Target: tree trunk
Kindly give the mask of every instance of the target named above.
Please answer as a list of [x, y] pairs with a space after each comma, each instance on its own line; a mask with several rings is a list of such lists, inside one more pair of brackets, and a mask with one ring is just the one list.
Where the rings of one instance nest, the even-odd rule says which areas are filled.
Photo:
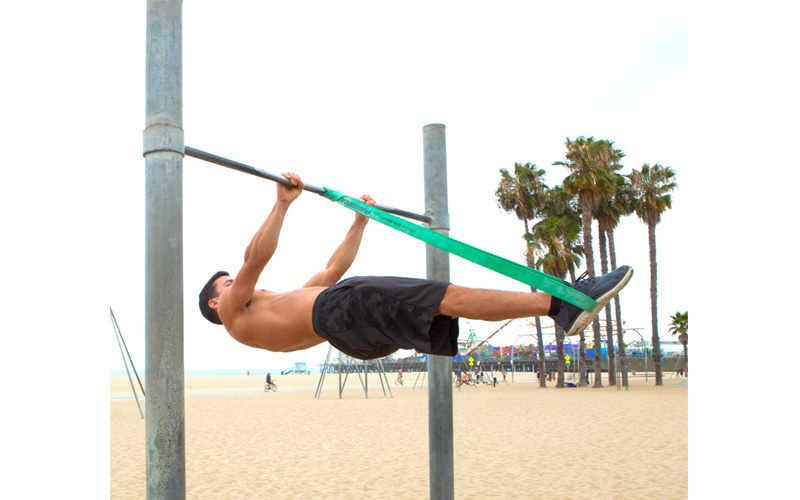
[[[619, 349], [620, 369], [622, 376], [622, 383], [625, 388], [629, 387], [628, 382], [628, 376], [626, 366], [626, 358], [623, 323], [621, 317], [621, 307], [619, 299], [619, 295], [614, 297], [615, 311], [615, 318], [617, 322], [617, 345]], [[608, 229], [609, 256], [612, 270], [617, 268], [616, 263], [615, 246], [614, 242], [613, 229]]]
[[565, 381], [565, 369], [564, 346], [563, 339], [564, 341], [564, 334], [563, 329], [559, 326], [555, 324], [555, 333], [557, 345], [558, 369], [557, 373], [556, 388], [563, 388]]
[[543, 337], [540, 317], [535, 317], [535, 322], [537, 333], [537, 337], [539, 353], [539, 384], [540, 388], [546, 388], [545, 354], [544, 349], [543, 341]]
[[679, 336], [679, 340], [682, 344], [684, 349], [684, 375], [688, 377], [688, 335], [686, 334], [682, 334]]
[[650, 251], [651, 313], [652, 339], [652, 357], [655, 364], [655, 386], [663, 386], [663, 379], [661, 362], [662, 360], [658, 331], [657, 316], [657, 275], [656, 252], [655, 224], [648, 224], [649, 247]]
[[[608, 382], [611, 386], [616, 385], [616, 372], [614, 356], [614, 349], [613, 330], [611, 312], [611, 306], [609, 302], [605, 308], [606, 320], [605, 324], [606, 334], [607, 353], [608, 363]], [[609, 272], [608, 267], [608, 258], [606, 232], [604, 228], [598, 223], [598, 230], [600, 254], [601, 266], [601, 274], [605, 275]]]
[[[593, 254], [593, 246], [591, 224], [591, 208], [588, 202], [581, 199], [584, 255], [589, 278], [595, 278]], [[601, 337], [599, 325], [599, 321], [595, 318], [593, 322], [595, 353], [594, 365], [595, 381], [593, 387], [597, 388], [602, 387], [602, 375], [600, 349]]]
[[[586, 373], [587, 367], [587, 363], [585, 349], [586, 343], [584, 334], [581, 330], [579, 334], [579, 355], [576, 369], [579, 374], [578, 385], [580, 387], [588, 387], [588, 379]], [[572, 282], [576, 282], [576, 278], [574, 270], [570, 270], [570, 277]]]
[[593, 341], [595, 357], [594, 362], [594, 381], [593, 388], [603, 388], [602, 379], [602, 337], [600, 324], [598, 319], [596, 317], [591, 324], [594, 332]]
[[[543, 340], [543, 336], [540, 317], [538, 315], [535, 319], [535, 323], [539, 353], [539, 382], [540, 388], [546, 388], [545, 363]], [[526, 262], [528, 267], [534, 269], [533, 256], [529, 249], [526, 253]], [[526, 235], [529, 234], [527, 220], [525, 222]], [[535, 294], [538, 290], [531, 286], [531, 292]]]
[[586, 357], [586, 341], [584, 333], [580, 331], [579, 338], [579, 366], [578, 368], [580, 373], [579, 384], [580, 387], [588, 387], [588, 374], [587, 376], [588, 365]]

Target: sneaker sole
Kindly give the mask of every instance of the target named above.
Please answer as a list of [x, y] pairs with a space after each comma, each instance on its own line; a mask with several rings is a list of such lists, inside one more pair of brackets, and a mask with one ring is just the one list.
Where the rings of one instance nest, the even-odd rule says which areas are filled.
[[564, 335], [569, 336], [577, 335], [588, 326], [605, 306], [609, 303], [612, 298], [618, 294], [621, 289], [625, 287], [630, 280], [633, 274], [633, 268], [629, 268], [628, 272], [616, 286], [601, 296], [597, 299], [598, 305], [594, 311], [584, 311], [577, 317], [570, 330]]

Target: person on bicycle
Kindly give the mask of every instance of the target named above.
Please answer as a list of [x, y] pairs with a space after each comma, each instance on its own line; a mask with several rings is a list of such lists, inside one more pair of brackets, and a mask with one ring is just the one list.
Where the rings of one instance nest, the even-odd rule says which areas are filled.
[[272, 384], [271, 374], [269, 372], [266, 376], [266, 382], [268, 385]]

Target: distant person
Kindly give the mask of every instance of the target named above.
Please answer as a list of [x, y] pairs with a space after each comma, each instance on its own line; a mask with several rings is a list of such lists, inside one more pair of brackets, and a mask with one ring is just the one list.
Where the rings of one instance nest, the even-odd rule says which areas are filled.
[[492, 374], [492, 384], [494, 388], [497, 384], [497, 373], [495, 369], [492, 369], [491, 376]]
[[271, 375], [269, 372], [266, 376], [266, 382], [267, 384], [271, 384], [272, 382]]
[[[401, 349], [414, 349], [421, 353], [448, 356], [457, 355], [458, 318], [493, 321], [548, 315], [570, 335], [579, 333], [629, 281], [633, 272], [632, 268], [623, 266], [601, 277], [577, 281], [570, 286], [598, 302], [597, 308], [590, 313], [546, 293], [512, 292], [461, 287], [447, 282], [395, 277], [355, 277], [340, 281], [356, 257], [368, 218], [359, 214], [324, 269], [313, 275], [301, 288], [284, 293], [255, 288], [261, 273], [273, 257], [288, 208], [302, 192], [304, 185], [298, 174], [284, 173], [293, 186], [277, 183], [277, 198], [271, 211], [244, 252], [244, 263], [235, 279], [222, 270], [211, 277], [200, 293], [199, 306], [204, 317], [213, 323], [223, 325], [234, 339], [248, 346], [279, 352], [289, 352], [309, 348], [326, 341], [345, 354], [363, 360], [381, 358]], [[366, 195], [361, 199], [370, 206], [376, 204], [372, 198]], [[211, 210], [225, 206], [223, 198]], [[298, 273], [306, 271], [300, 266], [294, 266]]]

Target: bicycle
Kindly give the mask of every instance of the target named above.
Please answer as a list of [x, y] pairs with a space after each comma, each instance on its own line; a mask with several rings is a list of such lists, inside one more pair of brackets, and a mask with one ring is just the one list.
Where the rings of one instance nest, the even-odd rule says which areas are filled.
[[476, 384], [475, 380], [471, 378], [467, 380], [465, 380], [461, 377], [456, 377], [454, 381], [455, 386], [460, 389], [460, 386], [464, 385], [471, 386], [475, 386]]
[[277, 392], [277, 385], [273, 382], [271, 383], [265, 384], [264, 389], [265, 392], [269, 392], [272, 391]]
[[404, 380], [402, 376], [397, 376], [395, 381], [395, 385], [398, 386], [404, 386]]

